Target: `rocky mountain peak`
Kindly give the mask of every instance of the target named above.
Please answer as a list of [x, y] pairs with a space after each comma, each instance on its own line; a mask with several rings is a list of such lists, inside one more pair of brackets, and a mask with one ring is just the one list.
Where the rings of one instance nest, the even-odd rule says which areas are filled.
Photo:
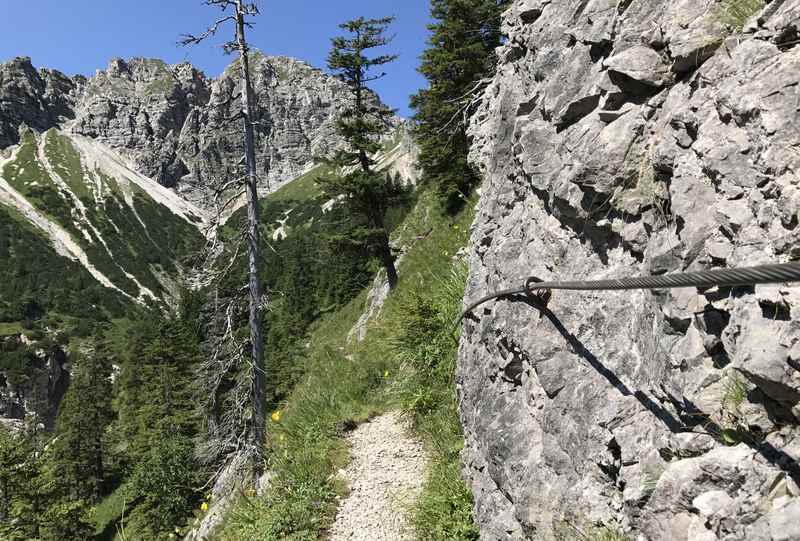
[[81, 80], [74, 80], [55, 70], [35, 70], [30, 57], [17, 57], [5, 63], [0, 63], [0, 149], [19, 143], [19, 127], [24, 124], [38, 131], [44, 131], [64, 121], [74, 117], [72, 109], [74, 102], [74, 94]]
[[[218, 78], [212, 79], [188, 63], [170, 65], [160, 59], [138, 58], [113, 58], [105, 70], [99, 70], [89, 79], [79, 76], [71, 78], [52, 70], [36, 70], [29, 58], [17, 58], [0, 66], [0, 149], [19, 143], [19, 126], [24, 123], [40, 133], [55, 126], [96, 140], [123, 154], [139, 172], [180, 193], [188, 199], [202, 206], [208, 197], [208, 187], [215, 179], [229, 175], [243, 152], [236, 122], [229, 121], [238, 112], [238, 60], [231, 63]], [[263, 178], [262, 191], [274, 189], [305, 171], [316, 156], [329, 155], [340, 143], [335, 131], [335, 117], [347, 103], [348, 91], [342, 82], [303, 61], [284, 56], [269, 56], [256, 51], [252, 57], [258, 163], [270, 170]], [[398, 119], [387, 128], [387, 135], [399, 126]]]

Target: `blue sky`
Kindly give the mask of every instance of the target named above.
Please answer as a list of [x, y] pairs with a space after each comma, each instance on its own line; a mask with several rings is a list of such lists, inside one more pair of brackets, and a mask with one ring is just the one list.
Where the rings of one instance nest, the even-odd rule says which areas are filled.
[[[200, 33], [220, 11], [204, 6], [202, 0], [38, 0], [26, 2], [0, 0], [0, 62], [18, 56], [30, 56], [35, 66], [54, 68], [69, 74], [93, 74], [96, 69], [105, 68], [109, 59], [116, 56], [127, 58], [136, 56], [161, 58], [172, 64], [186, 59], [215, 78], [232, 59], [223, 55], [219, 45], [223, 40], [187, 49], [175, 46], [180, 33]], [[398, 109], [402, 116], [410, 116], [407, 97], [426, 83], [416, 71], [418, 60], [427, 40], [428, 0], [259, 0], [262, 13], [250, 37], [252, 44], [266, 53], [294, 56], [323, 69], [332, 36], [339, 32], [338, 23], [359, 16], [374, 17], [392, 15], [398, 17], [393, 29], [395, 40], [389, 50], [401, 55], [399, 61], [387, 67], [388, 76], [373, 85], [387, 104]]]

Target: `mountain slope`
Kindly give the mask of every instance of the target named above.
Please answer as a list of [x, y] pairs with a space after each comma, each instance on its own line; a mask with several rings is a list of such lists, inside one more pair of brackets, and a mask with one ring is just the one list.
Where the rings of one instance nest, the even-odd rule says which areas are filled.
[[[200, 207], [211, 207], [211, 184], [231, 175], [243, 154], [239, 125], [236, 121], [238, 76], [235, 61], [216, 79], [209, 78], [187, 63], [171, 65], [156, 59], [113, 59], [106, 68], [88, 79], [82, 76], [68, 77], [56, 71], [34, 69], [29, 58], [18, 58], [0, 65], [0, 149], [19, 142], [23, 124], [39, 132], [55, 127], [99, 142], [123, 155], [138, 172], [174, 190]], [[255, 52], [252, 57], [253, 85], [256, 95], [253, 114], [257, 144], [257, 160], [261, 167], [269, 164], [269, 173], [262, 176], [259, 190], [265, 195], [308, 170], [319, 156], [329, 156], [342, 142], [335, 129], [335, 119], [348, 102], [349, 91], [343, 82], [299, 60], [286, 57], [268, 56]], [[387, 140], [404, 122], [395, 117], [387, 126]], [[402, 150], [413, 157], [414, 150], [406, 143]]]
[[80, 263], [100, 284], [138, 301], [163, 299], [180, 274], [179, 261], [201, 246], [204, 214], [168, 190], [130, 169], [120, 157], [94, 142], [51, 129], [39, 136], [30, 131], [23, 131], [20, 144], [11, 149], [8, 156], [0, 161], [0, 203], [24, 217], [50, 244], [57, 254]]

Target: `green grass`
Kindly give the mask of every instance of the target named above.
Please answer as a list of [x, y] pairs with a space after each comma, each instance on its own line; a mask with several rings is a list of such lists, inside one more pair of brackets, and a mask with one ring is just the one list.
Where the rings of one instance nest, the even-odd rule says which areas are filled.
[[719, 433], [716, 437], [724, 444], [733, 446], [745, 441], [754, 441], [754, 435], [750, 433], [742, 411], [742, 406], [746, 401], [749, 388], [744, 378], [736, 370], [731, 370], [726, 374], [723, 384], [723, 392], [720, 402], [722, 420]]
[[313, 199], [321, 195], [321, 191], [316, 184], [315, 179], [320, 176], [331, 172], [331, 167], [325, 164], [319, 164], [309, 171], [296, 179], [286, 184], [267, 197], [272, 201], [303, 201]]
[[95, 527], [95, 536], [97, 541], [115, 541], [123, 539], [119, 534], [119, 529], [121, 521], [128, 503], [127, 495], [128, 491], [127, 486], [122, 485], [100, 502], [94, 509], [93, 516]]
[[3, 177], [18, 191], [24, 195], [29, 193], [30, 185], [36, 183], [41, 183], [46, 180], [49, 184], [50, 181], [44, 169], [39, 162], [37, 154], [37, 144], [36, 137], [32, 132], [27, 132], [22, 135], [20, 142], [20, 147], [15, 157], [15, 160], [6, 164], [3, 169]]
[[23, 329], [20, 322], [5, 322], [7, 323], [0, 322], [0, 336], [6, 336], [17, 335], [22, 333]]
[[[388, 299], [379, 318], [372, 322], [365, 340], [357, 344], [347, 343], [347, 334], [364, 310], [366, 291], [336, 313], [325, 315], [313, 328], [303, 368], [305, 375], [282, 408], [279, 422], [271, 422], [268, 439], [268, 469], [275, 474], [270, 488], [263, 497], [242, 497], [228, 517], [217, 540], [260, 539], [312, 540], [322, 535], [335, 516], [337, 497], [343, 495], [343, 488], [334, 473], [349, 461], [342, 428], [398, 407], [409, 412], [431, 455], [430, 472], [421, 499], [411, 512], [422, 539], [478, 539], [471, 515], [472, 499], [459, 474], [458, 452], [464, 444], [457, 418], [454, 383], [455, 345], [448, 333], [451, 317], [457, 312], [464, 283], [464, 269], [454, 272], [451, 256], [466, 243], [472, 212], [465, 212], [452, 222], [435, 210], [434, 195], [425, 192], [394, 234], [404, 244], [413, 245], [400, 267], [400, 283]], [[433, 320], [428, 327], [431, 333], [424, 341], [432, 341], [436, 346], [418, 351], [407, 335], [417, 325], [420, 299], [432, 299]], [[293, 189], [308, 192], [302, 185]]]
[[459, 539], [478, 539], [478, 532], [472, 520], [472, 497], [460, 476], [460, 452], [463, 446], [463, 437], [459, 423], [453, 378], [456, 366], [457, 346], [453, 338], [453, 322], [460, 313], [467, 270], [466, 263], [453, 265], [448, 274], [433, 273], [430, 277], [431, 291], [424, 292], [412, 291], [406, 298], [395, 325], [399, 331], [391, 342], [403, 363], [401, 376], [398, 380], [398, 395], [403, 409], [411, 413], [417, 430], [427, 443], [431, 459], [430, 471], [421, 496], [413, 510], [413, 519], [420, 539], [440, 540]]
[[722, 398], [722, 408], [733, 415], [740, 415], [740, 410], [747, 397], [748, 391], [748, 387], [742, 376], [738, 372], [732, 371], [727, 374], [723, 387], [724, 391]]
[[[37, 138], [31, 133], [24, 134], [15, 160], [4, 167], [3, 176], [40, 211], [64, 228], [76, 243], [84, 249], [92, 263], [119, 288], [134, 297], [140, 295], [140, 289], [123, 271], [130, 273], [143, 285], [159, 296], [166, 295], [166, 290], [159, 277], [159, 272], [173, 276], [177, 274], [177, 263], [196, 251], [204, 239], [197, 229], [151, 198], [140, 188], [133, 186], [135, 212], [124, 202], [118, 182], [101, 171], [86, 171], [81, 162], [81, 157], [69, 138], [49, 129], [44, 135], [44, 151], [55, 172], [62, 178], [74, 195], [84, 203], [86, 208], [85, 221], [75, 210], [76, 202], [57, 188], [37, 156]], [[93, 176], [100, 180], [107, 188], [97, 202], [90, 188], [94, 181]], [[106, 244], [101, 243], [95, 230], [101, 235]], [[75, 224], [80, 222], [83, 232]], [[85, 233], [91, 237], [92, 241], [87, 240]]]
[[67, 184], [74, 194], [86, 204], [93, 204], [93, 199], [84, 179], [85, 174], [81, 162], [80, 155], [68, 138], [57, 133], [56, 129], [51, 129], [44, 135], [45, 141], [44, 152], [53, 169]]
[[174, 78], [167, 71], [167, 73], [148, 84], [144, 91], [145, 95], [164, 95], [169, 96], [176, 85]]
[[763, 9], [765, 5], [764, 0], [722, 0], [721, 4], [717, 7], [716, 16], [717, 20], [737, 32], [741, 31], [748, 20]]

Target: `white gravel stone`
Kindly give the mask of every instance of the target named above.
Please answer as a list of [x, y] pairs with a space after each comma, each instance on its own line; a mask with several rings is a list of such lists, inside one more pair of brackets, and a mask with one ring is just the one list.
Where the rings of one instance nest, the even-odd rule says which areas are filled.
[[388, 413], [360, 426], [347, 437], [351, 447], [351, 464], [342, 472], [351, 492], [340, 504], [335, 522], [329, 533], [329, 541], [359, 540], [370, 541], [389, 540], [393, 541], [414, 540], [416, 537], [406, 512], [419, 495], [425, 478], [427, 459], [421, 442], [411, 437], [408, 432], [408, 422], [398, 413]]

